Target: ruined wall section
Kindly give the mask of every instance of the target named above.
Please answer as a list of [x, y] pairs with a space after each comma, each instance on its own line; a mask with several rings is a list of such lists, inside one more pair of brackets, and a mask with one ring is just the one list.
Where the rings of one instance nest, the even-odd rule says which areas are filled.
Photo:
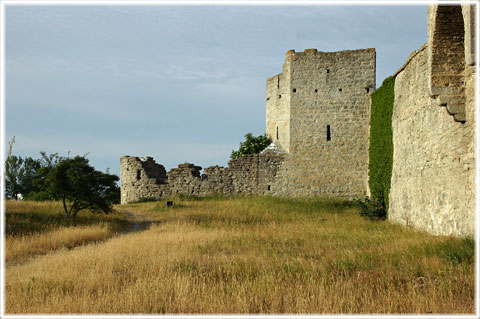
[[465, 68], [466, 116], [465, 123], [455, 121], [445, 108], [438, 105], [436, 99], [432, 98], [429, 86], [428, 49], [421, 49], [411, 59], [401, 72], [396, 75], [395, 88], [395, 98], [392, 122], [394, 151], [392, 179], [390, 195], [389, 220], [421, 229], [434, 234], [453, 235], [473, 234], [475, 222], [475, 159], [474, 155], [475, 99], [475, 80], [474, 67]]
[[180, 164], [165, 174], [165, 169], [160, 165], [155, 163], [152, 158], [143, 159], [126, 156], [121, 158], [121, 203], [128, 203], [146, 199], [163, 199], [181, 194], [197, 196], [205, 196], [214, 194], [225, 195], [232, 195], [239, 194], [248, 195], [267, 194], [271, 193], [271, 186], [279, 167], [283, 164], [284, 154], [271, 151], [260, 154], [244, 155], [237, 159], [229, 161], [229, 165], [227, 168], [216, 166], [209, 167], [204, 170], [204, 174], [201, 174], [201, 167], [188, 163]]
[[285, 64], [290, 72], [290, 140], [289, 155], [274, 187], [277, 195], [299, 196], [324, 195], [351, 198], [362, 198], [366, 196], [368, 187], [368, 148], [370, 109], [370, 93], [375, 89], [375, 49], [368, 49], [334, 52], [318, 52], [315, 48], [301, 52], [288, 51]]
[[175, 196], [179, 194], [183, 194], [199, 196], [205, 196], [206, 194], [207, 185], [201, 176], [200, 171], [202, 168], [193, 164], [187, 163], [178, 165], [178, 168], [172, 168], [168, 173], [168, 186], [170, 191], [169, 194], [171, 196]]
[[121, 197], [121, 202], [122, 204], [143, 199], [157, 199], [168, 196], [168, 187], [165, 182], [167, 178], [165, 168], [161, 165], [157, 164], [151, 157], [142, 158], [130, 156], [123, 156], [120, 160]]

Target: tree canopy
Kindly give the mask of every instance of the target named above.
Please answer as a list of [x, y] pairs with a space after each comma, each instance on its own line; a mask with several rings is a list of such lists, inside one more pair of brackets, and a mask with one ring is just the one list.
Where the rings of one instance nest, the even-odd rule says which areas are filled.
[[118, 180], [118, 176], [96, 171], [89, 163], [88, 159], [81, 156], [77, 156], [73, 158], [68, 158], [61, 161], [49, 172], [44, 181], [44, 185], [51, 193], [55, 193], [63, 203], [64, 210], [67, 218], [75, 222], [75, 218], [78, 212], [85, 209], [89, 209], [106, 213], [110, 212], [118, 194], [118, 187], [116, 183]]
[[8, 198], [17, 199], [20, 194], [25, 195], [35, 190], [34, 181], [41, 166], [41, 162], [30, 157], [23, 158], [16, 156], [9, 156], [5, 163], [5, 194]]
[[120, 190], [117, 184], [118, 176], [96, 170], [89, 163], [88, 159], [84, 156], [77, 156], [73, 158], [60, 156], [56, 153], [51, 155], [41, 152], [42, 157], [38, 160], [28, 157], [24, 159], [18, 156], [11, 156], [6, 160], [5, 165], [6, 197], [15, 200], [20, 199], [18, 195], [22, 194], [24, 199], [33, 200], [62, 200], [67, 219], [74, 222], [78, 212], [85, 209], [107, 213], [112, 210], [112, 204], [120, 202]]
[[272, 139], [265, 134], [256, 137], [251, 133], [247, 133], [245, 136], [245, 141], [240, 143], [240, 147], [237, 151], [233, 150], [230, 157], [231, 159], [235, 159], [245, 154], [254, 154], [259, 153], [265, 149], [269, 145], [272, 143]]

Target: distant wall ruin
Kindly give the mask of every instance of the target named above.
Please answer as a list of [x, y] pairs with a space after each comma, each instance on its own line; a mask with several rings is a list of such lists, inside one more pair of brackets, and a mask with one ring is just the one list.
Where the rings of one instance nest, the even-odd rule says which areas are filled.
[[128, 156], [122, 157], [120, 161], [121, 171], [121, 204], [134, 202], [146, 199], [162, 199], [171, 197], [181, 194], [197, 196], [203, 196], [215, 194], [223, 195], [246, 194], [244, 195], [272, 194], [271, 186], [279, 168], [283, 162], [285, 154], [268, 149], [260, 154], [244, 155], [237, 159], [229, 161], [228, 167], [211, 166], [204, 169], [204, 174], [200, 173], [202, 167], [187, 163], [181, 164], [166, 173], [164, 167], [156, 163], [151, 157], [143, 158]]

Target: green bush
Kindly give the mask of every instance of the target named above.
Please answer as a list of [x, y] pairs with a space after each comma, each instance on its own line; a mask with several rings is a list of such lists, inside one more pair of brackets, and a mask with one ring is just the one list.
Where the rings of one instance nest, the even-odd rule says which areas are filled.
[[368, 198], [366, 198], [366, 199], [362, 201], [358, 201], [358, 205], [360, 208], [360, 215], [369, 219], [374, 220], [382, 220], [386, 219], [386, 214], [387, 210], [383, 204], [385, 203], [375, 202], [373, 201]]
[[372, 95], [370, 130], [369, 165], [369, 184], [371, 195], [371, 200], [365, 204], [369, 207], [365, 213], [367, 215], [374, 214], [380, 214], [382, 208], [385, 212], [381, 213], [387, 215], [389, 205], [388, 201], [392, 174], [393, 158], [393, 145], [392, 118], [394, 98], [394, 91], [395, 77], [388, 77], [382, 84]]

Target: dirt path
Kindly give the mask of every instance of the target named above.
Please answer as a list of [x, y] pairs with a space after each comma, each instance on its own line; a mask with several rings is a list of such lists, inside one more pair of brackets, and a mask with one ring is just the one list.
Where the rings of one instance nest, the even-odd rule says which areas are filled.
[[125, 217], [127, 221], [126, 225], [120, 229], [114, 232], [109, 236], [101, 239], [95, 238], [73, 245], [68, 245], [67, 244], [44, 251], [40, 251], [30, 252], [24, 256], [23, 255], [6, 263], [7, 267], [22, 265], [33, 260], [38, 257], [52, 253], [56, 253], [58, 250], [63, 249], [72, 250], [80, 246], [93, 243], [100, 244], [98, 243], [103, 243], [111, 239], [117, 235], [127, 235], [135, 232], [147, 230], [152, 224], [160, 223], [161, 221], [152, 219], [151, 216], [137, 212], [134, 210], [129, 210], [123, 207], [115, 207], [116, 212], [117, 212]]
[[139, 216], [132, 213], [128, 211], [119, 212], [126, 217], [129, 222], [130, 226], [129, 228], [123, 231], [123, 233], [129, 233], [138, 231], [142, 231], [148, 229], [150, 225], [154, 223], [154, 221], [145, 220], [145, 219], [139, 217]]
[[139, 213], [134, 210], [127, 210], [126, 208], [119, 206], [115, 207], [115, 209], [118, 213], [122, 214], [127, 220], [129, 224], [128, 228], [121, 233], [128, 233], [147, 230], [152, 224], [160, 223], [162, 221], [154, 220], [149, 216], [146, 216]]

